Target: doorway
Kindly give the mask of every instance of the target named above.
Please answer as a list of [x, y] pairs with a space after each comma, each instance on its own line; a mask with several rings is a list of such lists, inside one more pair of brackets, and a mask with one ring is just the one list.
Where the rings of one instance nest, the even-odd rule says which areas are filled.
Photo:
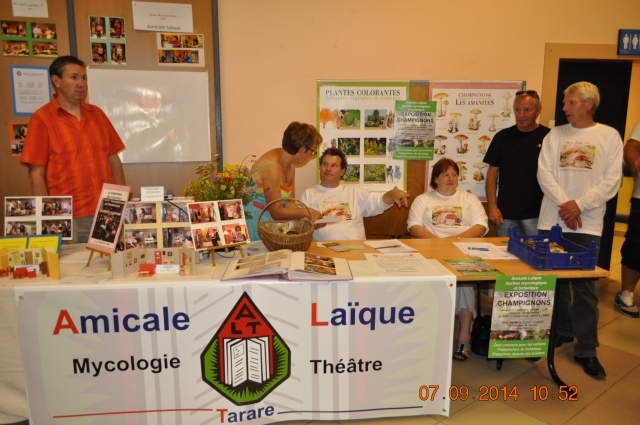
[[[600, 93], [601, 101], [594, 118], [597, 122], [615, 128], [623, 139], [625, 135], [628, 102], [632, 68], [632, 61], [614, 60], [560, 59], [558, 70], [557, 91], [555, 110], [555, 126], [568, 124], [562, 108], [563, 92], [570, 84], [581, 81], [589, 81], [597, 86]], [[617, 195], [608, 201], [606, 211], [597, 266], [609, 271], [612, 251], [617, 199]]]

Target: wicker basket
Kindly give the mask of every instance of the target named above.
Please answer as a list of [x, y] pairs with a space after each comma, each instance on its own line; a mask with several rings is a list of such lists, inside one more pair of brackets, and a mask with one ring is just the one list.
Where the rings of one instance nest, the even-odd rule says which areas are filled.
[[[271, 251], [286, 249], [294, 251], [302, 251], [307, 250], [310, 246], [312, 241], [314, 229], [313, 219], [309, 220], [275, 220], [264, 222], [259, 222], [263, 214], [271, 204], [284, 200], [281, 198], [272, 201], [265, 206], [258, 216], [257, 230], [260, 237], [266, 247]], [[306, 208], [312, 218], [310, 210], [303, 202], [294, 198], [289, 198], [290, 201], [294, 201]]]

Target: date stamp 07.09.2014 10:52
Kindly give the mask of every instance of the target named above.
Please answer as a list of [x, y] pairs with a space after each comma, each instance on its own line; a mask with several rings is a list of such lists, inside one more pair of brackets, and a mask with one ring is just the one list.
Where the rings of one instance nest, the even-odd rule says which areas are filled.
[[[480, 393], [477, 397], [470, 395], [468, 386], [461, 386], [453, 385], [449, 387], [448, 393], [442, 394], [438, 385], [422, 385], [419, 389], [419, 394], [420, 400], [425, 401], [429, 400], [434, 401], [438, 396], [445, 400], [447, 395], [452, 402], [458, 400], [463, 401], [470, 400], [487, 401], [495, 401], [499, 400], [506, 401], [512, 400], [517, 401], [520, 396], [518, 392], [517, 386], [510, 387], [506, 386], [480, 386], [478, 392]], [[534, 386], [527, 391], [532, 397], [533, 401], [559, 400], [564, 401], [578, 401], [578, 390], [577, 386], [560, 386], [557, 388], [543, 385], [541, 386]]]

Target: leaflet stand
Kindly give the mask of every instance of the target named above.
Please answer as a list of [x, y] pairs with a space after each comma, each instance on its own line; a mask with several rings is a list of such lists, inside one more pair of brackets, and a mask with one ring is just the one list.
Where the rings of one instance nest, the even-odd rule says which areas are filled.
[[208, 247], [207, 250], [212, 259], [212, 264], [215, 268], [216, 264], [216, 251], [223, 250], [228, 253], [230, 248], [237, 247], [243, 259], [245, 256], [241, 245], [247, 245], [247, 242], [240, 242], [236, 243], [229, 244], [222, 246]]
[[87, 267], [90, 266], [94, 253], [99, 253], [99, 258], [103, 258], [104, 256], [108, 256], [109, 258], [108, 268], [107, 271], [111, 271], [111, 254], [102, 252], [91, 248], [86, 248], [91, 251], [88, 261], [86, 265]]

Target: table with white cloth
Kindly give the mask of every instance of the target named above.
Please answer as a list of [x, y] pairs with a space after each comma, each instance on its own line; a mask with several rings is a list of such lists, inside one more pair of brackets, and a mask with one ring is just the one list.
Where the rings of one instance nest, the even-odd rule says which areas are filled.
[[[32, 424], [93, 423], [97, 424], [249, 422], [255, 424], [297, 420], [342, 420], [436, 414], [448, 416], [456, 276], [438, 260], [429, 260], [429, 273], [424, 276], [381, 277], [374, 274], [367, 261], [355, 259], [349, 261], [354, 278], [350, 281], [315, 282], [294, 282], [271, 277], [220, 281], [227, 264], [199, 265], [199, 278], [159, 277], [126, 279], [94, 283], [58, 283], [44, 278], [0, 281], [0, 423], [12, 423], [30, 417]], [[72, 266], [63, 264], [62, 274], [71, 273]], [[27, 405], [25, 379], [30, 401]]]

